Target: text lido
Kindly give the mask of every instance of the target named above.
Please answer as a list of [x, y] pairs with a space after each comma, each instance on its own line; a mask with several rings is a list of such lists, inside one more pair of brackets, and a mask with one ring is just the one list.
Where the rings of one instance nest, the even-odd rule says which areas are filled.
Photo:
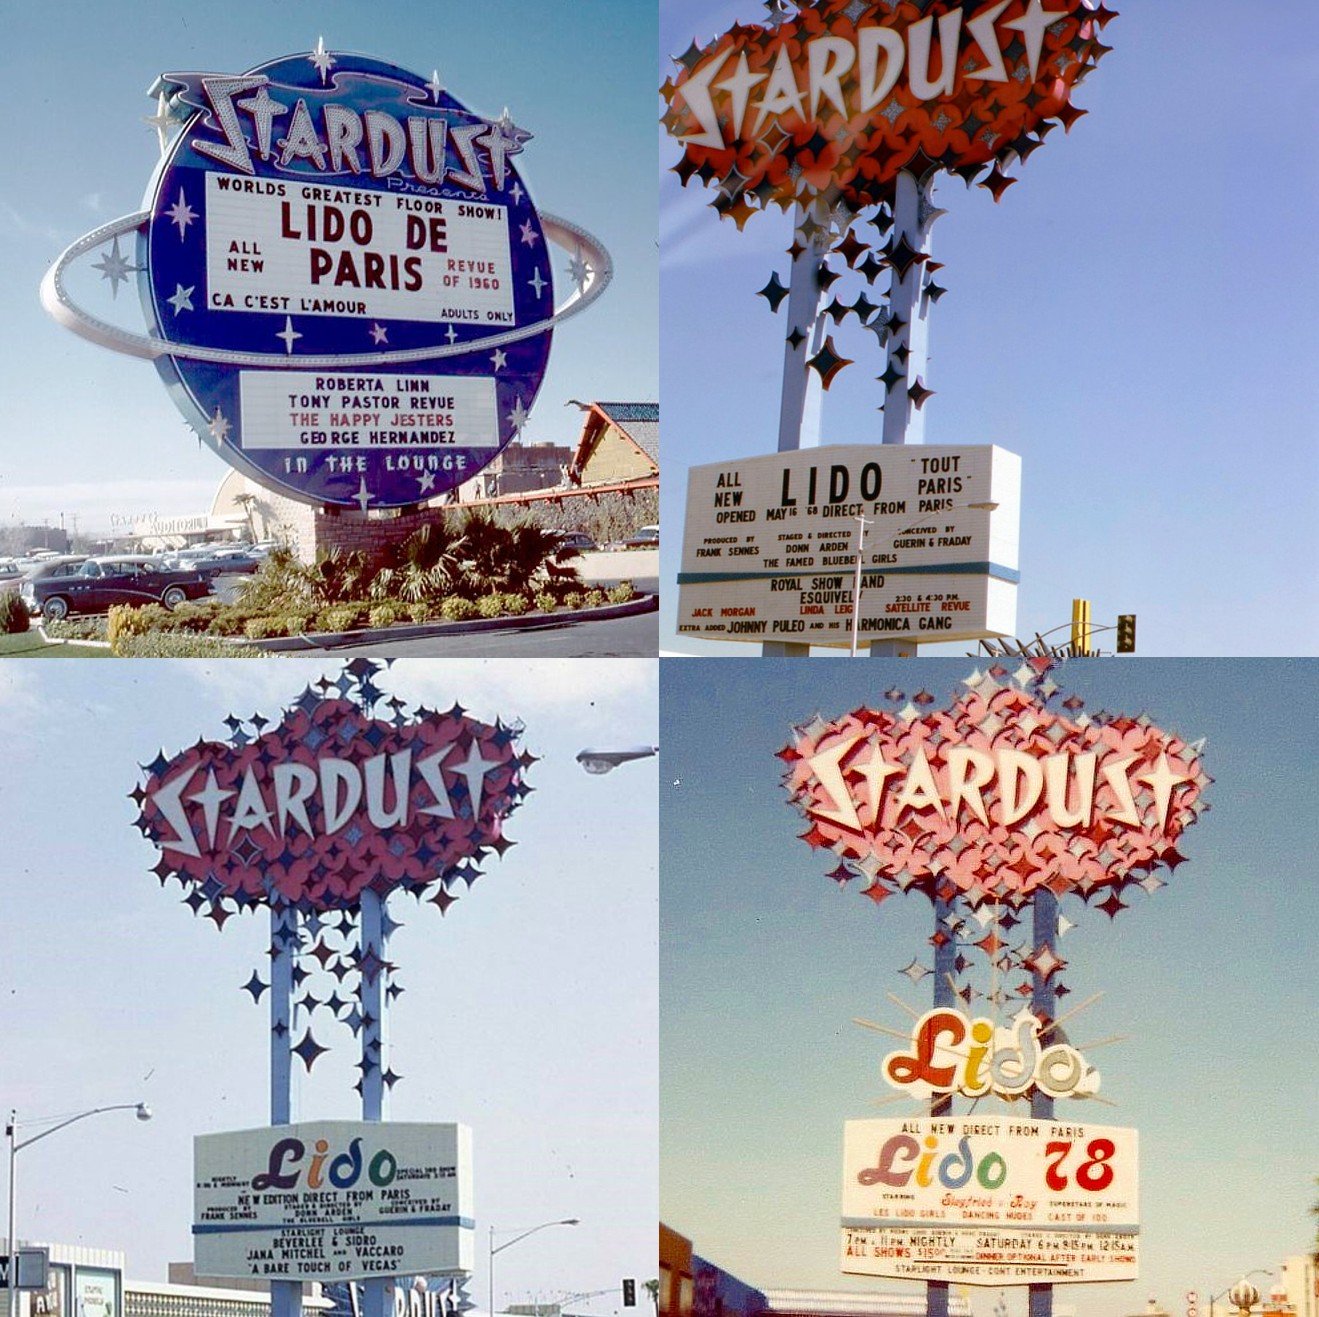
[[1100, 1075], [1075, 1048], [1064, 1042], [1041, 1046], [1041, 1023], [1032, 1012], [1024, 1008], [1014, 1019], [1010, 1028], [997, 1027], [990, 1019], [971, 1019], [956, 1009], [937, 1008], [924, 1014], [914, 1025], [909, 1049], [888, 1053], [882, 1065], [882, 1075], [889, 1084], [916, 1097], [957, 1093], [974, 1099], [990, 1094], [1010, 1100], [1026, 1096], [1036, 1090], [1052, 1098], [1084, 1098], [1093, 1096], [1100, 1088]]

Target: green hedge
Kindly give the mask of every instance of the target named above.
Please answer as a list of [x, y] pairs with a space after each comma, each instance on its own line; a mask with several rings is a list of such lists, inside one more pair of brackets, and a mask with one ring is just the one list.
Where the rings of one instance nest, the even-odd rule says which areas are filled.
[[216, 638], [198, 634], [153, 632], [147, 634], [122, 636], [114, 645], [115, 656], [130, 658], [260, 658], [269, 657], [263, 651], [234, 645]]
[[26, 603], [17, 592], [7, 591], [0, 595], [0, 634], [19, 634], [30, 630], [30, 616]]

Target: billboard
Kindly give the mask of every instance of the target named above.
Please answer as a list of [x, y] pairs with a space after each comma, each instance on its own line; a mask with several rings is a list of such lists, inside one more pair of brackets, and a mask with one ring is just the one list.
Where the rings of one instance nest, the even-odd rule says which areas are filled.
[[215, 1276], [320, 1281], [472, 1270], [474, 1250], [470, 1129], [463, 1125], [321, 1121], [201, 1136], [194, 1139], [194, 1235], [196, 1272]]
[[859, 624], [861, 641], [893, 639], [919, 643], [1012, 634], [1015, 630], [1020, 494], [1020, 458], [995, 446], [836, 445], [705, 465], [690, 469], [679, 590], [678, 631], [710, 639], [752, 641], [787, 639], [795, 643], [842, 646], [852, 643], [859, 522], [865, 521]]
[[972, 1284], [1052, 1284], [1126, 1280], [1137, 1278], [1139, 1222], [1136, 1130], [1051, 1120], [991, 1115], [987, 1116], [847, 1121], [845, 1128], [840, 1263], [845, 1274]]
[[[374, 510], [409, 506], [440, 496], [476, 474], [522, 431], [544, 378], [555, 323], [596, 300], [613, 275], [608, 253], [579, 226], [538, 211], [515, 162], [533, 135], [504, 114], [489, 120], [466, 107], [440, 82], [365, 56], [329, 52], [321, 42], [314, 51], [272, 60], [242, 73], [169, 72], [155, 81], [161, 154], [139, 213], [93, 231], [65, 251], [42, 281], [42, 301], [71, 330], [115, 350], [153, 360], [173, 399], [201, 440], [258, 484], [305, 502]], [[74, 259], [111, 240], [114, 245], [96, 266], [115, 292], [136, 273], [147, 334], [133, 334], [80, 310], [69, 294], [64, 275]], [[569, 254], [569, 297], [556, 309], [550, 244]], [[134, 236], [135, 259], [120, 251], [119, 239]]]

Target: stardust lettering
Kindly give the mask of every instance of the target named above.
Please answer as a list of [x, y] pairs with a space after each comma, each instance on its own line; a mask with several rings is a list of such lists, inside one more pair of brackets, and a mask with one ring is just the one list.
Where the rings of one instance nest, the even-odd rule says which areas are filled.
[[[452, 124], [442, 116], [410, 114], [401, 120], [382, 109], [360, 111], [341, 103], [310, 104], [304, 95], [281, 102], [272, 92], [285, 91], [263, 74], [206, 77], [199, 79], [212, 124], [224, 140], [216, 142], [195, 137], [191, 144], [197, 152], [241, 174], [252, 175], [257, 171], [254, 156], [278, 169], [304, 172], [308, 165], [325, 174], [355, 174], [382, 180], [402, 173], [427, 186], [453, 184], [479, 194], [504, 187], [508, 157], [520, 153], [523, 133], [506, 134], [500, 123]], [[177, 81], [191, 81], [184, 74]]]
[[446, 772], [464, 780], [470, 792], [473, 816], [480, 814], [485, 775], [497, 766], [473, 753], [466, 759], [447, 763], [459, 748], [452, 743], [414, 762], [412, 749], [372, 756], [359, 763], [329, 756], [312, 765], [300, 762], [278, 763], [259, 777], [256, 765], [246, 767], [237, 790], [221, 790], [211, 770], [202, 779], [200, 768], [189, 768], [168, 780], [148, 797], [176, 835], [158, 840], [160, 848], [196, 858], [202, 854], [198, 841], [204, 837], [208, 853], [232, 844], [242, 832], [287, 837], [297, 828], [310, 837], [335, 835], [361, 816], [362, 806], [373, 828], [406, 828], [417, 814], [453, 820], [455, 813], [444, 778]]
[[810, 811], [824, 819], [860, 831], [862, 824], [849, 782], [852, 778], [871, 821], [881, 818], [887, 800], [894, 802], [894, 826], [907, 813], [933, 812], [949, 823], [968, 813], [988, 827], [992, 807], [996, 823], [1006, 827], [1018, 823], [1042, 804], [1055, 826], [1087, 828], [1095, 817], [1096, 780], [1099, 775], [1111, 790], [1115, 803], [1097, 816], [1133, 827], [1143, 826], [1133, 784], [1145, 783], [1156, 789], [1157, 828], [1165, 827], [1173, 787], [1191, 778], [1174, 772], [1164, 760], [1158, 769], [1130, 775], [1131, 767], [1141, 761], [1133, 755], [1064, 752], [1041, 758], [1012, 748], [984, 751], [961, 745], [948, 749], [946, 766], [936, 773], [922, 747], [916, 750], [908, 766], [887, 761], [878, 747], [871, 747], [868, 760], [860, 762], [861, 748], [869, 743], [865, 734], [856, 733], [813, 755], [808, 762], [829, 799], [829, 806]]
[[[1011, 79], [1004, 60], [1003, 29], [1011, 29], [1009, 41], [1022, 35], [1033, 79], [1038, 76], [1044, 28], [1022, 19], [999, 21], [1006, 5], [994, 2], [964, 21], [963, 9], [920, 19], [902, 32], [883, 26], [861, 27], [851, 39], [829, 34], [816, 36], [801, 45], [801, 57], [793, 62], [794, 43], [782, 42], [768, 73], [750, 79], [751, 87], [759, 83], [757, 100], [751, 97], [744, 63], [738, 76], [728, 63], [735, 50], [726, 48], [697, 67], [677, 90], [697, 121], [700, 129], [681, 138], [691, 146], [725, 147], [724, 123], [733, 142], [747, 131], [757, 139], [782, 116], [798, 119], [816, 115], [823, 103], [847, 119], [872, 112], [897, 91], [906, 91], [922, 103], [955, 95], [964, 82], [1005, 83]], [[1056, 19], [1069, 16], [1065, 9], [1042, 17]]]

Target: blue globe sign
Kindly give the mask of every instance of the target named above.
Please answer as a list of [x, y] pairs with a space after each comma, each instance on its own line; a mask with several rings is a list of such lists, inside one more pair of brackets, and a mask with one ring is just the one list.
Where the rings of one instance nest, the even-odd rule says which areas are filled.
[[[433, 74], [429, 80], [373, 58], [329, 52], [321, 41], [310, 54], [281, 58], [240, 74], [166, 73], [156, 83], [162, 155], [140, 212], [85, 236], [64, 253], [43, 282], [43, 302], [68, 327], [111, 348], [153, 359], [179, 409], [204, 442], [254, 481], [303, 501], [372, 509], [404, 506], [435, 497], [471, 478], [522, 430], [545, 375], [555, 323], [593, 301], [611, 278], [610, 258], [598, 242], [570, 222], [539, 213], [514, 162], [531, 136], [507, 114], [491, 121], [464, 107]], [[116, 329], [73, 305], [63, 275], [73, 259], [112, 242], [97, 268], [113, 288], [136, 272], [147, 333]], [[569, 298], [555, 309], [551, 246], [568, 252]], [[119, 238], [136, 235], [136, 265], [120, 251]]]

